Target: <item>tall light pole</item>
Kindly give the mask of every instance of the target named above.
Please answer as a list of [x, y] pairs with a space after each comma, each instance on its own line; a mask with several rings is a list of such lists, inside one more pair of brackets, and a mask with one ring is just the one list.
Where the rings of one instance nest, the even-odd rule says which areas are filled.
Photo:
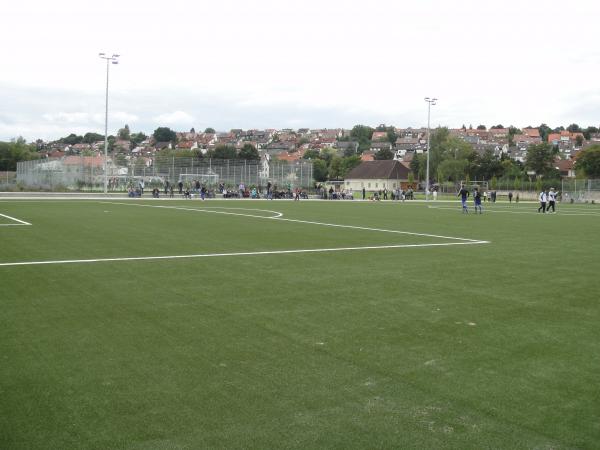
[[430, 111], [432, 105], [436, 105], [437, 99], [433, 98], [426, 97], [424, 100], [428, 103], [428, 112], [427, 135], [427, 154], [426, 177], [426, 188], [425, 186], [426, 201], [430, 200], [429, 199], [429, 189], [430, 183], [429, 178], [430, 156]]
[[107, 194], [108, 186], [108, 178], [107, 174], [108, 168], [107, 161], [108, 139], [107, 129], [108, 115], [108, 100], [109, 78], [109, 63], [118, 64], [118, 59], [120, 55], [114, 53], [112, 56], [108, 56], [104, 53], [99, 53], [99, 57], [106, 60], [106, 86], [105, 109], [105, 128], [104, 151], [104, 193]]

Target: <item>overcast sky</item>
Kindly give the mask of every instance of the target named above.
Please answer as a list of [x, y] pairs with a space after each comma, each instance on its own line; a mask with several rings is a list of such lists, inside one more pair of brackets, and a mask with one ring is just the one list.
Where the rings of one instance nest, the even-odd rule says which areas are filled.
[[600, 40], [597, 29], [600, 19], [600, 1], [573, 0], [569, 2], [550, 0], [487, 2], [471, 0], [409, 0], [401, 1], [305, 0], [297, 3], [279, 0], [143, 1], [20, 0], [2, 5], [0, 91], [0, 141], [22, 136], [28, 140], [57, 138], [71, 133], [104, 132], [105, 62], [98, 57], [98, 52], [121, 54], [119, 65], [110, 65], [109, 133], [113, 134], [127, 123], [132, 131], [150, 132], [162, 125], [176, 130], [250, 128], [351, 127], [356, 124], [418, 127], [427, 125], [425, 96], [438, 97], [440, 103], [432, 108], [431, 126], [494, 125], [536, 126], [544, 122], [552, 126], [575, 124], [600, 126]]

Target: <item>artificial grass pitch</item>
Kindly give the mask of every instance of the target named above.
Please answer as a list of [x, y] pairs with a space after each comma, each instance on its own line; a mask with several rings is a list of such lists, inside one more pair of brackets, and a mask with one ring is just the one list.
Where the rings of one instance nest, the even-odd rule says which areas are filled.
[[[0, 201], [0, 214], [32, 224], [0, 227], [0, 449], [367, 448], [594, 448], [600, 440], [599, 329], [600, 210], [594, 205], [559, 205], [557, 215], [536, 214], [534, 204], [495, 204], [482, 215], [461, 215], [459, 203], [414, 203], [246, 201]], [[476, 241], [465, 245], [436, 245], [463, 242], [454, 238]], [[11, 263], [50, 262], [54, 264], [1, 265]], [[305, 253], [281, 253], [293, 249], [312, 250]], [[348, 247], [356, 250], [321, 251]]]

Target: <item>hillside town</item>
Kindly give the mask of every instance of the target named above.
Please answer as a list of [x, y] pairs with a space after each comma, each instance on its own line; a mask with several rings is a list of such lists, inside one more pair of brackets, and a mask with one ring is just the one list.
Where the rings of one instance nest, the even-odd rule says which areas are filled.
[[[0, 143], [1, 163], [0, 172], [16, 171], [18, 160], [37, 160], [38, 165], [22, 172], [14, 180], [27, 185], [52, 187], [58, 183], [68, 189], [98, 188], [106, 177], [112, 178], [109, 187], [123, 189], [143, 177], [155, 177], [158, 184], [175, 183], [188, 178], [215, 184], [214, 166], [225, 160], [238, 164], [243, 160], [255, 165], [251, 170], [247, 164], [237, 172], [228, 166], [226, 177], [221, 168], [220, 181], [234, 185], [240, 182], [252, 183], [261, 186], [269, 179], [278, 179], [281, 184], [297, 184], [312, 189], [318, 183], [327, 182], [348, 188], [410, 187], [424, 189], [424, 180], [429, 179], [432, 184], [455, 186], [463, 180], [503, 181], [505, 186], [518, 189], [527, 181], [532, 189], [532, 181], [551, 183], [555, 180], [579, 177], [598, 178], [595, 162], [600, 149], [600, 130], [593, 126], [582, 128], [576, 124], [552, 129], [543, 123], [540, 127], [466, 126], [459, 128], [403, 128], [382, 124], [376, 127], [357, 125], [350, 129], [232, 129], [223, 133], [207, 127], [204, 131], [176, 131], [160, 126], [150, 135], [131, 131], [127, 125], [108, 137], [106, 162], [104, 136], [90, 131], [83, 136], [74, 134], [49, 142], [38, 140], [27, 145], [21, 138], [11, 143]], [[357, 176], [356, 168], [369, 162], [386, 160], [395, 164], [380, 166], [382, 171], [371, 184], [362, 169], [360, 177], [349, 180], [347, 176]], [[392, 174], [403, 179], [384, 181]], [[21, 152], [9, 151], [11, 146], [20, 146]], [[273, 172], [273, 164], [284, 167]], [[430, 155], [427, 154], [429, 134]], [[208, 161], [209, 167], [201, 168]]]
[[[378, 159], [396, 159], [409, 165], [416, 155], [423, 154], [427, 148], [427, 128], [403, 128], [381, 125], [373, 129], [359, 125], [351, 129], [277, 129], [252, 130], [232, 129], [226, 132], [217, 132], [212, 128], [199, 133], [192, 129], [187, 132], [172, 132], [168, 129], [160, 128], [152, 135], [130, 133], [128, 126], [120, 130], [117, 136], [109, 138], [109, 154], [129, 159], [142, 157], [148, 167], [156, 155], [165, 150], [189, 152], [201, 157], [215, 157], [215, 150], [225, 146], [236, 151], [238, 155], [244, 146], [256, 148], [258, 157], [290, 162], [317, 157], [326, 150], [342, 157], [359, 156], [361, 161], [370, 161]], [[545, 126], [521, 128], [496, 126], [488, 128], [481, 125], [448, 129], [449, 135], [467, 144], [479, 155], [491, 152], [496, 158], [509, 158], [517, 162], [525, 163], [529, 146], [547, 143], [557, 150], [555, 162], [562, 176], [575, 177], [573, 164], [579, 152], [592, 145], [600, 143], [600, 131], [595, 126], [583, 129], [576, 125], [551, 129]], [[83, 136], [72, 135], [53, 142], [35, 141], [40, 156], [48, 158], [62, 158], [72, 155], [89, 155], [88, 164], [101, 164], [100, 157], [104, 149], [104, 138], [96, 134], [97, 141], [91, 142]], [[355, 132], [361, 127], [371, 135], [365, 137]]]

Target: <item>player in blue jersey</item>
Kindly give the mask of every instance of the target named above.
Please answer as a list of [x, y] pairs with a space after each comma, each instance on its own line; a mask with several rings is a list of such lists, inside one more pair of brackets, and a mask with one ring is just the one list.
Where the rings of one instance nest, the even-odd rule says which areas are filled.
[[482, 214], [481, 197], [481, 195], [477, 187], [475, 187], [473, 192], [473, 196], [475, 213], [476, 215], [478, 210], [481, 215]]
[[462, 207], [462, 212], [464, 213], [468, 213], [467, 199], [470, 195], [467, 189], [466, 189], [463, 185], [457, 195], [457, 197], [459, 196], [461, 197]]

